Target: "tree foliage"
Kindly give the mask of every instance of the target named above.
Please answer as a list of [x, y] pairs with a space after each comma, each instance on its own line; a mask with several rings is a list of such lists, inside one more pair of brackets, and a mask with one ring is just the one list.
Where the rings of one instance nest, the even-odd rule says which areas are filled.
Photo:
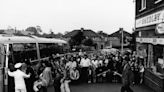
[[20, 32], [22, 31], [17, 31], [19, 32], [14, 33], [14, 35], [23, 36], [25, 35]]
[[82, 31], [78, 31], [78, 33], [76, 35], [72, 36], [70, 40], [69, 39], [69, 43], [71, 46], [75, 46], [80, 45], [85, 38], [85, 36], [84, 36]]
[[28, 27], [25, 31], [33, 32], [35, 36], [37, 33], [38, 35], [38, 32], [36, 28], [34, 27]]
[[41, 33], [42, 31], [41, 26], [36, 26], [37, 33]]
[[83, 42], [84, 45], [87, 46], [94, 46], [94, 44], [93, 40], [89, 38], [90, 39], [85, 39]]

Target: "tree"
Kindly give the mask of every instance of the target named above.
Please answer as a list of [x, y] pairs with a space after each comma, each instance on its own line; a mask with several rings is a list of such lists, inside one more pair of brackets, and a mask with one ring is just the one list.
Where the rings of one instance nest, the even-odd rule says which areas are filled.
[[36, 28], [34, 27], [29, 27], [24, 31], [27, 31], [31, 32], [35, 35], [39, 33], [38, 32]]
[[85, 38], [85, 36], [84, 36], [82, 31], [81, 30], [77, 32], [78, 33], [71, 37], [72, 38], [68, 41], [69, 43], [72, 50], [74, 46], [78, 46], [82, 44], [82, 42]]
[[35, 26], [37, 27], [28, 27], [25, 31], [31, 32], [33, 35], [42, 36], [39, 34], [43, 31], [42, 30], [40, 26]]
[[23, 36], [25, 35], [21, 33], [23, 32], [19, 31], [15, 33], [14, 34], [14, 35]]
[[65, 31], [64, 34], [64, 35], [69, 33], [69, 31]]
[[94, 44], [93, 40], [89, 38], [90, 39], [87, 39], [83, 40], [83, 44], [86, 46], [94, 46]]
[[85, 38], [85, 36], [84, 36], [82, 31], [78, 31], [78, 33], [72, 37], [71, 36], [72, 43], [73, 41], [73, 45], [80, 45]]
[[36, 26], [36, 29], [39, 34], [40, 32], [41, 34], [42, 30], [40, 26]]
[[59, 33], [56, 34], [56, 38], [62, 38], [63, 36], [63, 34], [59, 32]]
[[51, 30], [53, 29], [50, 29], [50, 33], [48, 34], [48, 38], [55, 38], [55, 35], [53, 31]]

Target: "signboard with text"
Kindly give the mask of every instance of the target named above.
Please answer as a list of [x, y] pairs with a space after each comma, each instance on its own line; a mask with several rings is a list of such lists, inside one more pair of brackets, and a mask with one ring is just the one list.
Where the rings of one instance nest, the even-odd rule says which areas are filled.
[[164, 21], [164, 10], [162, 11], [156, 12], [152, 14], [146, 16], [138, 19], [136, 19], [136, 23], [135, 24], [136, 28], [147, 26], [150, 26], [151, 25], [160, 23]]

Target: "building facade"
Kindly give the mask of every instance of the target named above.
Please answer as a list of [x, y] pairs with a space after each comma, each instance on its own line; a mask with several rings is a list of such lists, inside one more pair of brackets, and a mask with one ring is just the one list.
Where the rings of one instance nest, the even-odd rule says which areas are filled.
[[146, 68], [145, 75], [144, 77], [145, 81], [144, 83], [158, 92], [164, 92], [164, 51], [164, 0], [135, 0], [135, 23], [136, 41], [136, 50], [139, 58], [142, 58], [144, 63], [143, 63]]
[[113, 33], [108, 36], [109, 38], [108, 42], [109, 42], [111, 47], [121, 49], [121, 45], [123, 45], [124, 48], [130, 48], [130, 42], [132, 39], [132, 34], [129, 33], [122, 28], [119, 28], [119, 30]]

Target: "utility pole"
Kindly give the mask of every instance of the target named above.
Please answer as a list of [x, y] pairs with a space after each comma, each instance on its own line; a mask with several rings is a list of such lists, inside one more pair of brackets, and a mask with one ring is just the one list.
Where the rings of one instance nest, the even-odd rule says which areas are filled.
[[121, 33], [121, 53], [123, 56], [123, 43], [124, 45], [123, 38], [124, 34], [123, 33], [123, 28], [120, 29]]

